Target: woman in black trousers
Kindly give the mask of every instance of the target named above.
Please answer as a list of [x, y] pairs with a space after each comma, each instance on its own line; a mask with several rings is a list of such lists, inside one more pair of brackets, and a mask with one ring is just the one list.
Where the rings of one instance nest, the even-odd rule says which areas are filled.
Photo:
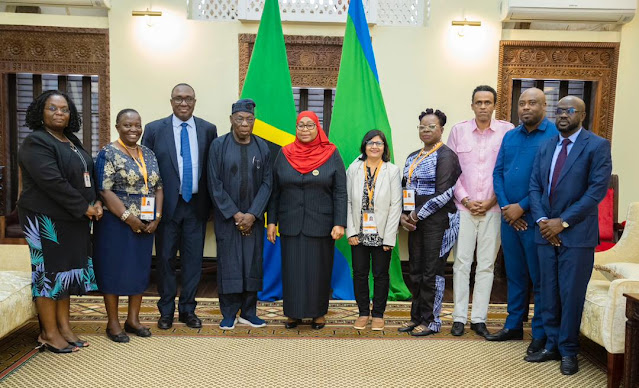
[[285, 327], [294, 329], [303, 318], [313, 318], [312, 328], [319, 329], [324, 327], [329, 304], [331, 276], [333, 267], [334, 241], [342, 237], [346, 223], [347, 201], [345, 167], [337, 149], [328, 139], [319, 124], [319, 120], [313, 112], [305, 111], [298, 115], [296, 138], [294, 142], [282, 148], [275, 161], [273, 169], [273, 189], [267, 213], [267, 237], [270, 242], [275, 243], [278, 222], [282, 248], [283, 313], [288, 317]]
[[419, 136], [424, 145], [422, 149], [415, 151], [408, 156], [403, 172], [404, 202], [404, 212], [401, 217], [401, 226], [409, 232], [409, 264], [413, 298], [411, 309], [411, 320], [397, 329], [401, 332], [409, 332], [414, 336], [426, 336], [438, 332], [439, 328], [435, 321], [434, 305], [437, 290], [436, 277], [440, 273], [442, 252], [448, 251], [455, 241], [456, 234], [450, 224], [449, 214], [453, 214], [457, 211], [453, 201], [454, 187], [461, 172], [457, 155], [440, 140], [446, 120], [445, 114], [439, 110], [427, 109], [419, 115], [420, 122], [418, 126]]
[[[390, 151], [384, 133], [378, 130], [372, 130], [365, 134], [360, 147], [361, 156], [352, 163], [347, 171], [348, 208], [347, 229], [348, 242], [351, 246], [354, 288], [359, 314], [353, 326], [358, 331], [366, 328], [371, 314], [372, 318], [371, 329], [377, 331], [385, 329], [383, 317], [389, 292], [389, 268], [392, 250], [395, 244], [402, 207], [401, 174], [399, 168], [390, 162]], [[372, 314], [370, 309], [369, 272], [371, 268], [371, 261], [374, 281], [373, 302]]]

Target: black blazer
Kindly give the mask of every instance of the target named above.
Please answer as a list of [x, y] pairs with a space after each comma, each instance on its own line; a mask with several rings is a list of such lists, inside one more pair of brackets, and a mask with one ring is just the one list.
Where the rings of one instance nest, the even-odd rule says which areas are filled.
[[[544, 145], [540, 147], [535, 160], [530, 183], [530, 204], [533, 217], [535, 221], [543, 217], [552, 218], [560, 218], [568, 223], [569, 227], [558, 234], [563, 246], [593, 248], [599, 244], [598, 215], [598, 205], [606, 195], [612, 170], [611, 151], [610, 142], [582, 128], [568, 156], [559, 176], [551, 204], [548, 194], [548, 189], [551, 163], [557, 145], [559, 141], [559, 136], [554, 136]], [[538, 225], [536, 225], [535, 239], [537, 244], [548, 244], [548, 241], [541, 236]]]
[[317, 169], [318, 175], [312, 173], [302, 174], [294, 169], [280, 150], [273, 167], [273, 189], [268, 208], [267, 219], [268, 224], [279, 224], [279, 231], [281, 235], [294, 236], [302, 233], [307, 236], [316, 237], [324, 237], [329, 236], [333, 227], [337, 225], [346, 226], [347, 220], [347, 196], [345, 167], [338, 150], [322, 165]]
[[[149, 123], [145, 127], [142, 144], [151, 149], [156, 155], [163, 183], [163, 189], [164, 197], [162, 214], [164, 219], [171, 219], [175, 210], [179, 198], [180, 180], [178, 168], [177, 155], [173, 131], [172, 115]], [[194, 116], [198, 145], [198, 169], [199, 173], [198, 194], [193, 199], [197, 210], [198, 220], [208, 220], [211, 203], [207, 187], [207, 176], [206, 172], [209, 148], [211, 143], [217, 136], [216, 125]]]
[[18, 203], [20, 207], [55, 218], [70, 220], [83, 218], [89, 205], [95, 201], [97, 197], [96, 187], [93, 175], [93, 161], [91, 157], [83, 148], [78, 138], [72, 134], [66, 135], [81, 152], [91, 178], [91, 187], [86, 189], [84, 181], [84, 166], [76, 154], [67, 143], [61, 142], [41, 128], [35, 131], [26, 137], [20, 148], [18, 157], [22, 175], [22, 191]]

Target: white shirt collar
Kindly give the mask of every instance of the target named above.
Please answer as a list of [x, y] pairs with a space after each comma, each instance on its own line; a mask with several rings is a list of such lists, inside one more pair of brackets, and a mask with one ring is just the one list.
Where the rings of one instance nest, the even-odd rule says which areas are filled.
[[[181, 127], [181, 125], [183, 122], [182, 120], [178, 118], [173, 114], [172, 117], [172, 124], [174, 128], [177, 127]], [[194, 116], [192, 116], [186, 121], [185, 121], [190, 128], [195, 128]]]

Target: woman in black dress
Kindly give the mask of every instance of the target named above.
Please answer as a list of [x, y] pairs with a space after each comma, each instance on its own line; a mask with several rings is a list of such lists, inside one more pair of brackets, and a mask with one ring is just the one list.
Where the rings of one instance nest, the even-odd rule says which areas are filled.
[[295, 328], [302, 318], [313, 318], [312, 328], [323, 329], [330, 296], [330, 287], [334, 253], [334, 242], [343, 236], [347, 218], [347, 200], [345, 168], [341, 157], [334, 144], [330, 143], [319, 123], [319, 119], [313, 112], [305, 111], [298, 115], [296, 138], [294, 142], [282, 148], [275, 161], [273, 171], [273, 189], [267, 215], [267, 238], [274, 244], [277, 231], [276, 226], [279, 222], [282, 250], [283, 309], [287, 317], [286, 328]]
[[101, 202], [96, 200], [96, 191], [93, 179], [93, 160], [74, 133], [80, 130], [80, 117], [74, 104], [65, 93], [54, 90], [45, 92], [33, 101], [27, 110], [26, 125], [34, 131], [23, 141], [18, 157], [22, 175], [23, 186], [18, 205], [20, 220], [30, 251], [32, 270], [32, 295], [36, 303], [41, 330], [38, 341], [41, 350], [47, 349], [55, 353], [68, 353], [89, 345], [72, 332], [69, 322], [70, 295], [81, 295], [97, 289], [91, 255], [90, 222], [103, 216]]

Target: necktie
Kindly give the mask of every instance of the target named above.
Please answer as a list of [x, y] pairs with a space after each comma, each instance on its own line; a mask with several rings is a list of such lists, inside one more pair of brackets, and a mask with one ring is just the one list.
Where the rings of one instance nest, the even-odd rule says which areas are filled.
[[182, 123], [181, 138], [181, 154], [183, 161], [182, 192], [182, 197], [185, 202], [189, 202], [192, 197], [192, 187], [193, 183], [192, 164], [189, 139], [187, 128], [187, 123]]
[[552, 198], [562, 169], [564, 165], [567, 158], [567, 148], [571, 141], [570, 139], [564, 139], [562, 142], [562, 147], [556, 161], [552, 176], [552, 180], [550, 193], [550, 197]]

